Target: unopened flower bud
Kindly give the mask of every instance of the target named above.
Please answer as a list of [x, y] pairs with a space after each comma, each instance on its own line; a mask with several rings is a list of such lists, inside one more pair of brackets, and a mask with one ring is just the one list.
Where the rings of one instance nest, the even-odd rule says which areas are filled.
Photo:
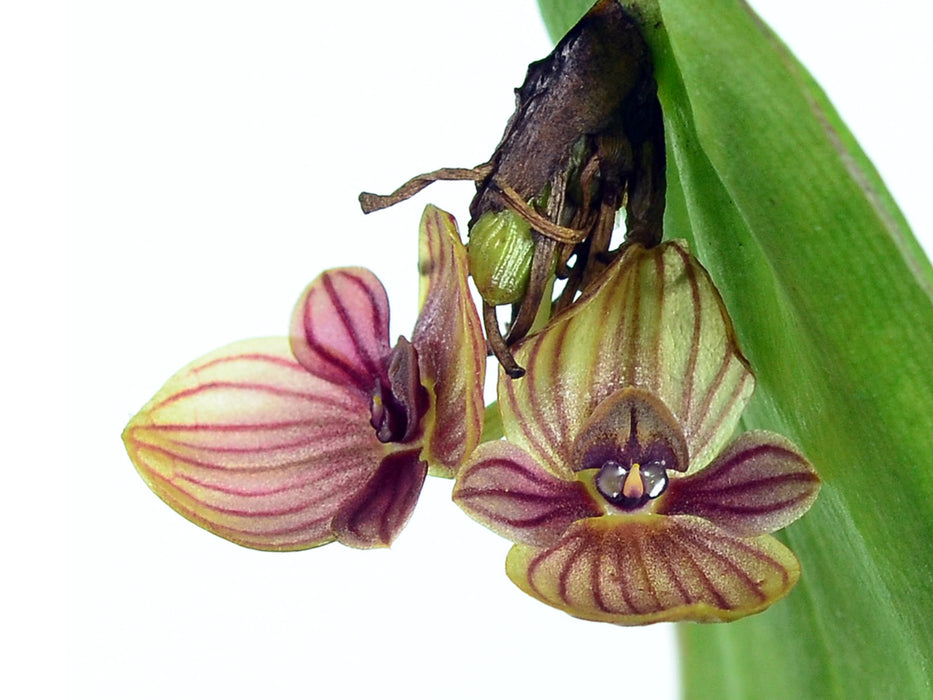
[[484, 300], [493, 305], [500, 305], [518, 302], [524, 297], [529, 279], [534, 248], [529, 223], [509, 209], [496, 212], [486, 211], [471, 229], [468, 246], [469, 268], [477, 288]]

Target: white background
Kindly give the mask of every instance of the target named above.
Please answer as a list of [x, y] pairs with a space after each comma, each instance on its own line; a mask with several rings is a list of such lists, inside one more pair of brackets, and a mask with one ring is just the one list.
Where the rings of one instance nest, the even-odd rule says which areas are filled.
[[[523, 596], [502, 573], [508, 543], [468, 520], [449, 501], [449, 483], [430, 479], [410, 525], [390, 551], [358, 552], [335, 545], [304, 553], [260, 554], [222, 541], [178, 517], [149, 492], [127, 459], [118, 436], [127, 420], [174, 371], [198, 355], [237, 338], [283, 334], [297, 293], [323, 268], [346, 264], [367, 265], [385, 281], [393, 305], [393, 334], [409, 333], [414, 321], [416, 230], [421, 209], [429, 200], [465, 218], [471, 185], [442, 183], [410, 203], [364, 218], [355, 199], [359, 190], [388, 191], [410, 175], [441, 166], [471, 166], [486, 159], [500, 136], [527, 64], [551, 49], [533, 0], [356, 2], [339, 3], [89, 0], [71, 3], [67, 39], [62, 3], [22, 3], [0, 15], [0, 215], [6, 409], [3, 522], [6, 530], [4, 636], [17, 647], [5, 654], [1, 684], [19, 685], [12, 697], [171, 698], [381, 697], [434, 698], [564, 697], [589, 695], [675, 697], [677, 673], [671, 626], [626, 629], [575, 620]], [[878, 168], [920, 236], [930, 245], [930, 53], [926, 20], [909, 0], [876, 4], [761, 0], [753, 3], [822, 83]], [[66, 663], [66, 618], [71, 638]]]

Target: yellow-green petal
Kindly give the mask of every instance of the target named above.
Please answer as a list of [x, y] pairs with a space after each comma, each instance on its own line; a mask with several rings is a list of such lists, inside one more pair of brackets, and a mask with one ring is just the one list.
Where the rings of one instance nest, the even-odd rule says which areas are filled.
[[597, 405], [612, 394], [628, 386], [640, 387], [656, 395], [680, 422], [690, 455], [689, 472], [704, 467], [729, 440], [754, 386], [753, 377], [737, 345], [732, 326], [719, 295], [707, 273], [682, 241], [673, 241], [649, 250], [634, 244], [606, 270], [600, 282], [540, 332], [517, 346], [514, 357], [528, 370], [525, 378], [514, 380], [500, 372], [499, 399], [505, 434], [537, 457], [551, 472], [569, 479], [572, 443]]
[[467, 280], [468, 266], [466, 250], [461, 242], [454, 217], [430, 204], [425, 210], [421, 221], [419, 258], [421, 310], [411, 340], [418, 353], [421, 382], [432, 396], [432, 408], [424, 418], [425, 437], [422, 458], [429, 463], [432, 474], [451, 477], [479, 441], [482, 433], [485, 407], [482, 391], [485, 374], [486, 347], [480, 319], [472, 300]]

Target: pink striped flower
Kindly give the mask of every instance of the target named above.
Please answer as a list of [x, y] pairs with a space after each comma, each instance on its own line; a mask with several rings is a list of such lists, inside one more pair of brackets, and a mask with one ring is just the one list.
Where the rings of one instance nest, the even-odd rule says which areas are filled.
[[246, 341], [232, 344], [198, 360], [174, 375], [123, 431], [126, 448], [139, 473], [154, 492], [180, 514], [213, 533], [244, 546], [266, 550], [302, 550], [334, 541], [363, 548], [389, 545], [408, 521], [428, 471], [451, 477], [479, 441], [484, 413], [482, 390], [486, 355], [482, 327], [467, 288], [467, 258], [452, 216], [429, 206], [422, 217], [420, 236], [421, 311], [410, 343], [403, 337], [390, 347], [388, 302], [384, 288], [372, 273], [362, 268], [343, 268], [322, 273], [303, 293], [294, 312], [290, 337]]
[[791, 551], [769, 534], [797, 519], [813, 504], [820, 482], [810, 464], [786, 438], [768, 432], [752, 430], [730, 442], [755, 381], [737, 345], [731, 323], [712, 281], [681, 241], [648, 250], [635, 245], [609, 267], [598, 286], [516, 349], [515, 357], [528, 373], [517, 381], [500, 374], [499, 405], [506, 441], [485, 443], [477, 449], [457, 477], [453, 499], [474, 518], [515, 543], [507, 558], [507, 574], [527, 594], [578, 617], [627, 625], [686, 619], [702, 621], [730, 620], [760, 611], [788, 593], [799, 577], [799, 563]]

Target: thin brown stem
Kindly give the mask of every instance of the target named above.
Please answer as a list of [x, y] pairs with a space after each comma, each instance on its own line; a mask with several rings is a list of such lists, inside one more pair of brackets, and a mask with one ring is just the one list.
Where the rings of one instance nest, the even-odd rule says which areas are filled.
[[489, 162], [472, 168], [443, 168], [416, 176], [405, 183], [391, 194], [387, 195], [379, 195], [363, 191], [359, 196], [359, 202], [364, 213], [369, 213], [390, 207], [413, 196], [431, 184], [437, 181], [458, 181], [467, 180], [477, 182], [484, 180], [492, 171], [492, 166]]
[[535, 244], [530, 275], [527, 290], [510, 327], [506, 342], [510, 346], [526, 336], [534, 321], [543, 300], [545, 290], [554, 265], [554, 252], [556, 244], [553, 240], [540, 235], [536, 231], [533, 235]]
[[483, 306], [483, 317], [488, 346], [510, 378], [516, 379], [524, 376], [525, 370], [517, 364], [500, 330], [496, 313], [496, 307], [484, 301]]

